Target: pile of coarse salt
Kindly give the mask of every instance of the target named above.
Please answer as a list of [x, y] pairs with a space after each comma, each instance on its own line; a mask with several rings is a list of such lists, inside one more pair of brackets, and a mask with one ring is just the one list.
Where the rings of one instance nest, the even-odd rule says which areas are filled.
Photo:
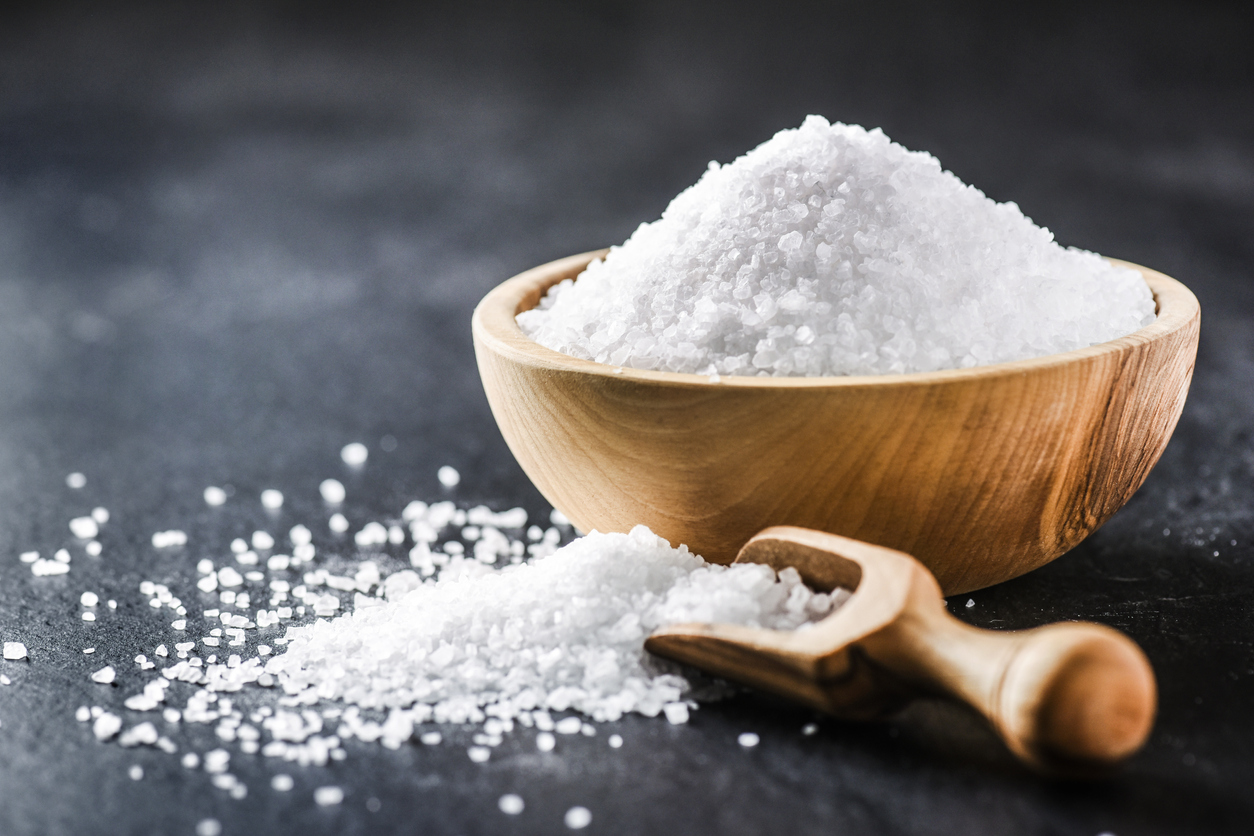
[[715, 566], [638, 526], [628, 534], [590, 533], [547, 557], [498, 569], [467, 557], [450, 558], [437, 578], [424, 581], [412, 570], [391, 575], [383, 585], [387, 602], [359, 597], [353, 614], [289, 630], [287, 650], [265, 665], [289, 694], [341, 701], [372, 709], [411, 709], [408, 722], [395, 713], [387, 721], [405, 736], [410, 722], [483, 722], [488, 715], [509, 721], [535, 710], [576, 710], [598, 721], [616, 720], [627, 712], [685, 718], [691, 686], [678, 667], [646, 655], [643, 640], [658, 626], [686, 622], [726, 622], [786, 630], [797, 629], [832, 610], [833, 597], [808, 590], [794, 569], [777, 573], [763, 565]]
[[[78, 596], [84, 622], [139, 616], [167, 620], [148, 644], [125, 651], [82, 648], [94, 662], [88, 674], [100, 704], [79, 706], [75, 716], [97, 740], [127, 747], [150, 747], [179, 758], [185, 769], [205, 771], [214, 786], [239, 800], [250, 790], [230, 769], [235, 752], [315, 767], [346, 758], [349, 738], [397, 749], [409, 740], [423, 746], [464, 745], [471, 761], [485, 763], [510, 733], [527, 728], [538, 751], [553, 752], [560, 736], [596, 737], [595, 722], [616, 720], [629, 711], [684, 723], [697, 699], [721, 697], [725, 687], [693, 677], [694, 672], [644, 653], [643, 640], [656, 626], [689, 621], [718, 621], [799, 630], [840, 606], [848, 593], [815, 594], [794, 573], [755, 565], [715, 566], [639, 527], [628, 534], [591, 533], [562, 545], [572, 534], [568, 521], [554, 510], [547, 528], [529, 523], [525, 509], [461, 508], [448, 500], [409, 503], [397, 518], [366, 521], [347, 539], [348, 520], [338, 510], [328, 518], [324, 536], [297, 522], [284, 537], [261, 529], [235, 538], [223, 557], [198, 556], [197, 540], [181, 530], [156, 532], [153, 549], [185, 549], [199, 579], [185, 591], [146, 579], [138, 586], [149, 606], [121, 608], [89, 589]], [[318, 489], [332, 510], [346, 498], [343, 484], [328, 478]], [[317, 804], [339, 804], [340, 788], [323, 786], [314, 794]], [[205, 491], [205, 504], [217, 508], [233, 495], [220, 489]], [[276, 793], [293, 789], [292, 776], [278, 772], [269, 783]], [[455, 469], [443, 468], [438, 478], [446, 490], [461, 480]], [[26, 647], [6, 641], [5, 659], [25, 659]], [[212, 726], [217, 745], [205, 748], [196, 726]], [[505, 798], [500, 810], [514, 816], [523, 810], [521, 799]], [[620, 734], [606, 739], [610, 749], [625, 744]], [[589, 811], [577, 806], [574, 820], [584, 823]]]
[[1118, 338], [1153, 322], [1156, 304], [1140, 274], [1081, 250], [1063, 248], [1011, 203], [997, 203], [942, 168], [935, 157], [894, 144], [881, 132], [809, 116], [800, 128], [784, 131], [728, 165], [711, 164], [702, 179], [674, 199], [658, 221], [646, 224], [577, 278], [554, 286], [537, 307], [516, 317], [523, 331], [542, 345], [567, 354], [616, 366], [713, 375], [805, 376], [898, 373], [969, 367], [1062, 352]]

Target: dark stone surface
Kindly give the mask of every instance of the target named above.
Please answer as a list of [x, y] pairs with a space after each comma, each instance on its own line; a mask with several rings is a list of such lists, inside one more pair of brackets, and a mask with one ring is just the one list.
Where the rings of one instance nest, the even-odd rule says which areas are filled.
[[[589, 833], [1164, 834], [1252, 830], [1254, 776], [1254, 77], [1249, 12], [1218, 5], [1089, 5], [1013, 11], [1003, 4], [940, 10], [922, 6], [770, 3], [733, 10], [668, 4], [424, 6], [420, 12], [285, 6], [8, 7], [0, 18], [0, 636], [31, 647], [31, 661], [0, 663], [0, 832], [5, 834], [193, 834], [197, 821], [215, 816], [226, 833], [560, 833], [563, 810], [582, 803], [594, 812]], [[268, 789], [269, 775], [286, 768], [258, 756], [234, 755], [232, 769], [251, 791], [241, 802], [174, 757], [98, 743], [71, 717], [84, 702], [115, 705], [142, 681], [129, 656], [170, 640], [168, 617], [149, 610], [137, 584], [164, 581], [197, 607], [193, 563], [202, 556], [222, 557], [230, 539], [266, 524], [276, 531], [327, 516], [315, 491], [327, 475], [345, 479], [354, 523], [397, 514], [407, 499], [442, 497], [435, 469], [448, 462], [463, 472], [458, 501], [547, 510], [502, 443], [474, 368], [469, 311], [485, 290], [536, 263], [623, 240], [714, 160], [726, 161], [810, 113], [881, 127], [898, 142], [937, 153], [943, 164], [998, 199], [1015, 201], [1067, 243], [1148, 264], [1186, 282], [1205, 312], [1195, 386], [1171, 447], [1132, 503], [1072, 554], [1031, 575], [969, 596], [975, 605], [954, 608], [975, 625], [1009, 628], [1086, 617], [1127, 631], [1145, 648], [1160, 678], [1161, 714], [1149, 746], [1111, 780], [1087, 784], [1045, 781], [1017, 767], [975, 718], [941, 704], [921, 704], [889, 725], [823, 724], [818, 736], [799, 733], [810, 715], [753, 695], [709, 706], [684, 727], [632, 717], [594, 737], [536, 753], [530, 732], [515, 734], [485, 766], [467, 761], [461, 731], [449, 731], [453, 746], [349, 746], [349, 759], [324, 769], [294, 769], [297, 789], [283, 796]], [[71, 545], [66, 520], [101, 504], [114, 516], [102, 536], [104, 555], [83, 557], [80, 547]], [[68, 576], [36, 579], [16, 557], [27, 549], [79, 548]], [[371, 445], [371, 461], [361, 474], [346, 473], [337, 451], [351, 439]], [[158, 553], [148, 543], [153, 530], [183, 527], [192, 537], [188, 549]], [[84, 588], [120, 603], [93, 625], [78, 618]], [[342, 806], [320, 810], [310, 802], [313, 787], [338, 782], [348, 791]], [[263, 487], [280, 487], [289, 497], [276, 520], [251, 499]], [[209, 509], [200, 491], [208, 484], [233, 485], [236, 498]], [[106, 660], [121, 671], [118, 690], [88, 682]], [[510, 819], [495, 809], [501, 793], [514, 791], [528, 802]], [[181, 732], [195, 749], [213, 748], [208, 727]], [[346, 552], [323, 526], [314, 526], [323, 553]], [[762, 745], [741, 751], [736, 735], [753, 729]], [[88, 475], [81, 492], [64, 487], [69, 471]], [[627, 741], [613, 752], [604, 744], [616, 729]]]

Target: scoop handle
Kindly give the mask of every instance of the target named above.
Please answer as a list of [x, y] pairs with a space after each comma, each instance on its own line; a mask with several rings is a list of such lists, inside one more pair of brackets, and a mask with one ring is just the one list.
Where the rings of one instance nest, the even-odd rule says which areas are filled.
[[1156, 687], [1152, 669], [1141, 649], [1122, 633], [1101, 625], [1084, 622], [1064, 622], [1022, 631], [989, 631], [966, 625], [947, 613], [938, 599], [929, 595], [930, 601], [916, 600], [890, 629], [866, 643], [869, 657], [922, 688], [958, 697], [984, 714], [1011, 750], [1030, 764], [1052, 772], [1082, 772], [1111, 765], [1140, 748], [1152, 727], [1156, 706]]

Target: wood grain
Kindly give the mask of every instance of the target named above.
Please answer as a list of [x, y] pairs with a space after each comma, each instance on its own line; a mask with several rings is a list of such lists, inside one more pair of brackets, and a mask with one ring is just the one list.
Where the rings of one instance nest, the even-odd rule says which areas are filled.
[[879, 376], [803, 378], [724, 377], [716, 383], [703, 376], [616, 368], [556, 353], [525, 337], [515, 322], [516, 313], [533, 307], [553, 283], [577, 276], [600, 251], [557, 260], [508, 280], [484, 297], [473, 316], [473, 335], [482, 382], [502, 433], [524, 470], [548, 500], [583, 530], [626, 531], [638, 522], [712, 560], [728, 563], [751, 535], [770, 525], [794, 525], [831, 532], [911, 553], [931, 569], [948, 595], [979, 588], [1028, 572], [1066, 552], [1107, 520], [1138, 489], [1167, 444], [1184, 404], [1196, 355], [1200, 313], [1196, 297], [1179, 282], [1147, 268], [1116, 262], [1141, 272], [1155, 296], [1159, 315], [1153, 324], [1123, 338], [1064, 354], [962, 370]]
[[967, 626], [948, 614], [936, 579], [919, 563], [904, 553], [825, 533], [790, 527], [774, 527], [759, 533], [746, 544], [736, 562], [762, 562], [779, 569], [794, 565], [810, 585], [825, 589], [856, 577], [856, 591], [843, 607], [812, 627], [796, 631], [777, 631], [722, 624], [677, 625], [656, 631], [645, 643], [648, 650], [723, 677], [777, 693], [820, 710], [849, 719], [869, 719], [889, 714], [920, 694], [938, 694], [961, 700], [980, 710], [1013, 753], [1033, 767], [1047, 772], [1073, 774], [1104, 770], [1139, 749], [1150, 732], [1156, 708], [1156, 688], [1151, 667], [1138, 647], [1122, 634], [1098, 624], [1070, 622], [1013, 632], [986, 631]]

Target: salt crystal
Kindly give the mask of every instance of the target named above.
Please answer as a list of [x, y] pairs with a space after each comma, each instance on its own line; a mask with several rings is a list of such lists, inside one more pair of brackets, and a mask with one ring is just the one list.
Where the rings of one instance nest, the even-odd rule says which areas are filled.
[[965, 603], [966, 608], [972, 608], [976, 605], [973, 599], [967, 599], [969, 600]]
[[441, 743], [442, 739], [441, 733], [435, 731], [423, 733], [420, 737], [420, 741], [425, 745], [437, 745]]
[[195, 832], [196, 836], [221, 836], [222, 832], [222, 828], [221, 824], [217, 819], [211, 818], [206, 818], [197, 823]]
[[214, 486], [209, 486], [204, 489], [203, 496], [205, 503], [214, 507], [223, 505], [228, 498], [226, 493], [222, 488]]
[[481, 746], [472, 746], [467, 750], [470, 760], [476, 763], [483, 763], [489, 760], [491, 752], [487, 747]]
[[80, 596], [80, 602], [83, 606], [90, 607], [95, 607], [99, 602], [99, 598], [96, 593], [89, 591], [85, 591]]
[[284, 499], [283, 493], [275, 489], [266, 489], [261, 492], [260, 496], [261, 504], [267, 509], [272, 510], [276, 510], [282, 507]]
[[67, 549], [59, 549], [54, 555], [54, 561], [64, 564], [67, 564], [71, 562], [71, 556]]
[[94, 538], [98, 532], [98, 523], [90, 516], [85, 516], [72, 519], [69, 524], [70, 529], [76, 538], [86, 540]]
[[101, 713], [95, 720], [92, 728], [93, 734], [99, 741], [106, 741], [118, 734], [122, 726], [122, 719], [116, 715], [109, 713]]
[[522, 813], [525, 808], [525, 802], [519, 795], [510, 793], [501, 796], [498, 800], [498, 808], [504, 813], [508, 815], [517, 815]]
[[67, 562], [40, 559], [31, 564], [31, 570], [33, 575], [38, 576], [49, 576], [67, 574], [70, 568]]
[[92, 681], [101, 684], [109, 684], [115, 681], [116, 673], [112, 666], [107, 666], [91, 674]]
[[818, 723], [809, 723], [802, 727], [802, 731], [803, 735], [810, 736], [816, 735], [819, 729]]
[[620, 748], [623, 744], [623, 738], [617, 734], [613, 734], [608, 739], [608, 745], [612, 748]]
[[33, 563], [39, 559], [39, 552], [35, 551], [22, 552], [20, 556], [20, 562], [29, 564]]
[[95, 613], [91, 611], [85, 611], [81, 613], [81, 620], [88, 622], [94, 622], [97, 617]]
[[75, 715], [77, 722], [88, 722], [91, 718], [90, 709], [86, 706], [80, 706], [76, 711]]
[[87, 481], [85, 475], [79, 472], [72, 472], [66, 478], [66, 485], [72, 489], [80, 489], [84, 487]]
[[346, 518], [341, 513], [336, 513], [331, 516], [328, 524], [331, 531], [338, 533], [346, 532], [349, 528], [349, 524]]
[[341, 457], [344, 463], [352, 467], [358, 467], [364, 464], [368, 457], [368, 449], [365, 445], [358, 442], [352, 442], [341, 449]]
[[567, 810], [564, 817], [564, 823], [570, 829], [582, 829], [588, 826], [592, 820], [592, 814], [587, 808], [580, 806], [576, 806]]
[[344, 501], [346, 494], [345, 486], [337, 480], [332, 478], [324, 480], [319, 487], [320, 493], [325, 502], [333, 504], [338, 504]]
[[27, 658], [28, 651], [24, 643], [16, 641], [5, 641], [3, 644], [3, 658], [6, 660], [21, 660]]
[[275, 791], [282, 792], [287, 792], [293, 789], [295, 783], [293, 778], [289, 775], [280, 773], [275, 775], [271, 780], [271, 786]]
[[799, 129], [785, 131], [726, 166], [712, 165], [699, 182], [676, 197], [657, 221], [645, 225], [576, 278], [555, 285], [536, 308], [516, 317], [525, 334], [553, 350], [611, 365], [708, 375], [806, 376], [897, 373], [968, 367], [1067, 351], [1121, 337], [1154, 321], [1154, 300], [1141, 275], [1087, 252], [1059, 247], [1049, 231], [1036, 226], [1012, 203], [998, 204], [943, 169], [932, 155], [908, 151], [881, 133], [810, 116]]
[[102, 551], [102, 545], [99, 541], [93, 540], [85, 544], [84, 549], [89, 556], [99, 556]]
[[323, 786], [314, 790], [314, 802], [320, 806], [333, 806], [342, 803], [344, 796], [343, 790], [337, 786]]
[[142, 780], [144, 773], [143, 767], [139, 765], [132, 765], [128, 770], [128, 776], [134, 781]]
[[252, 534], [251, 541], [253, 548], [262, 551], [271, 549], [274, 545], [274, 537], [267, 532], [259, 529]]
[[105, 507], [95, 507], [91, 513], [91, 517], [97, 524], [102, 525], [106, 524], [110, 518], [110, 513]]
[[556, 731], [560, 734], [578, 734], [583, 724], [579, 717], [567, 717], [557, 722], [555, 726]]
[[687, 723], [689, 719], [689, 710], [687, 705], [681, 702], [667, 703], [663, 708], [664, 713], [669, 723], [677, 725]]
[[536, 746], [539, 751], [544, 752], [552, 751], [556, 745], [556, 738], [551, 732], [540, 732], [536, 737]]
[[455, 468], [446, 465], [439, 468], [437, 475], [438, 480], [445, 488], [452, 488], [459, 484], [461, 478], [459, 473]]
[[760, 742], [760, 738], [758, 734], [750, 732], [740, 733], [738, 740], [739, 745], [745, 748], [752, 748], [757, 746]]
[[187, 535], [182, 530], [171, 530], [167, 531], [155, 532], [152, 536], [152, 545], [156, 548], [170, 548], [186, 545], [187, 541]]

